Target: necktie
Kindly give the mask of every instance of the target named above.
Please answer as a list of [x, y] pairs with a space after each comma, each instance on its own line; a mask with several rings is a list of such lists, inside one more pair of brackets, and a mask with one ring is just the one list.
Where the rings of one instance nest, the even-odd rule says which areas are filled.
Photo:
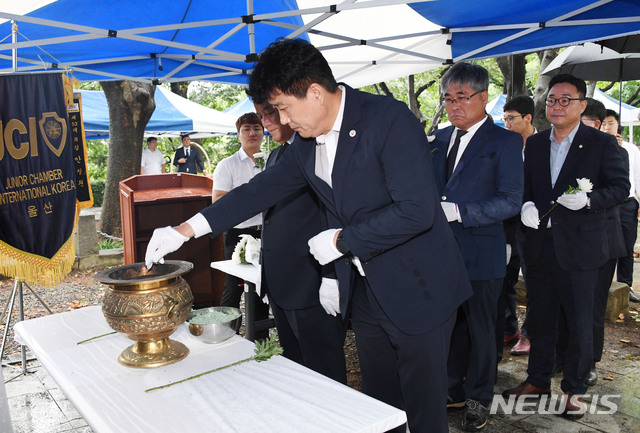
[[185, 152], [187, 159], [189, 156], [189, 148], [185, 148]]
[[331, 170], [329, 164], [325, 141], [325, 136], [321, 136], [316, 138], [317, 145], [316, 146], [316, 158], [315, 173], [318, 177], [326, 182], [330, 186], [332, 186], [331, 174]]
[[454, 169], [461, 138], [464, 135], [469, 131], [462, 130], [458, 129], [456, 135], [453, 145], [447, 157], [447, 174], [446, 178], [449, 179]]

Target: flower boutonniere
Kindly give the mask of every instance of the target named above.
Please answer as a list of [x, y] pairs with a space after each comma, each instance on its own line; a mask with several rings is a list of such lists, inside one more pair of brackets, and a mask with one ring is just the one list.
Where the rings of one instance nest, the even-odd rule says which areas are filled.
[[263, 152], [257, 152], [259, 153], [254, 153], [253, 156], [255, 163], [255, 168], [259, 168], [261, 171], [264, 170], [266, 161], [266, 154]]
[[[577, 178], [577, 187], [570, 186], [563, 194], [576, 194], [581, 192], [588, 193], [592, 192], [593, 188], [593, 184], [589, 179], [585, 178]], [[553, 211], [558, 205], [557, 201], [539, 220], [541, 221]]]

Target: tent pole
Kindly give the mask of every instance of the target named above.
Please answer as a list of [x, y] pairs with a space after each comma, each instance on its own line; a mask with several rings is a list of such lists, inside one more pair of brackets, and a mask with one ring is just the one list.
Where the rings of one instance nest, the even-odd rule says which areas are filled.
[[[17, 48], [13, 48], [12, 51], [12, 70], [13, 72], [17, 72]], [[12, 42], [14, 45], [17, 41], [17, 22], [14, 20], [11, 21], [12, 25]]]

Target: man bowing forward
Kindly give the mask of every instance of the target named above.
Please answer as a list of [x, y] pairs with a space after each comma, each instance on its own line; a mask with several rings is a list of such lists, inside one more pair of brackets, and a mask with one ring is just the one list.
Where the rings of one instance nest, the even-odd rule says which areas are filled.
[[[328, 228], [309, 239], [310, 251], [322, 265], [333, 261], [339, 282], [333, 295], [339, 300], [339, 311], [344, 317], [350, 308], [359, 353], [365, 393], [407, 411], [411, 433], [448, 431], [446, 412], [446, 361], [450, 336], [457, 308], [471, 293], [461, 255], [441, 208], [434, 182], [428, 145], [423, 128], [405, 104], [390, 98], [360, 92], [335, 81], [331, 69], [319, 50], [303, 40], [281, 40], [272, 44], [261, 54], [250, 78], [249, 94], [258, 100], [266, 99], [279, 110], [281, 123], [290, 125], [300, 135], [277, 163], [244, 185], [235, 189], [176, 229], [166, 227], [155, 231], [147, 251], [146, 262], [150, 265], [181, 246], [188, 238], [211, 233], [215, 235], [309, 185], [326, 207]], [[405, 433], [403, 426], [396, 430]]]

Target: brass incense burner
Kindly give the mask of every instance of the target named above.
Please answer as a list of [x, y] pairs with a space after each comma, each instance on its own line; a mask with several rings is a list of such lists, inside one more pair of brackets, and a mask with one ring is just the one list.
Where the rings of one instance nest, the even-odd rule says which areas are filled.
[[105, 270], [97, 273], [95, 278], [100, 282], [109, 286], [104, 297], [102, 311], [108, 323], [114, 330], [137, 342], [121, 353], [117, 361], [126, 366], [140, 368], [154, 368], [177, 362], [188, 355], [189, 349], [183, 344], [168, 338], [190, 315], [193, 299], [189, 285], [181, 276], [189, 272], [193, 267], [192, 263], [184, 261], [166, 260], [164, 264], [156, 264], [148, 271], [144, 263], [129, 264]]

